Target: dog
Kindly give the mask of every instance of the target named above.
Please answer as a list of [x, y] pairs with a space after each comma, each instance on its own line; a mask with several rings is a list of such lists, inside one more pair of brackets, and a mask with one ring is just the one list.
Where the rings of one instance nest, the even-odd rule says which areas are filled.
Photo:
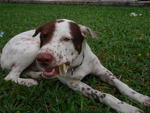
[[[34, 79], [41, 78], [57, 78], [63, 83], [73, 90], [81, 92], [84, 95], [90, 98], [94, 98], [107, 105], [118, 112], [123, 113], [145, 113], [138, 108], [128, 104], [120, 100], [109, 94], [94, 89], [81, 81], [85, 76], [92, 73], [97, 76], [103, 81], [111, 85], [116, 87], [121, 93], [138, 102], [146, 106], [150, 106], [150, 97], [141, 94], [135, 91], [115, 77], [112, 72], [111, 72], [101, 64], [99, 60], [95, 54], [91, 50], [89, 46], [86, 41], [86, 37], [89, 36], [94, 39], [98, 39], [96, 33], [90, 28], [83, 25], [78, 24], [71, 20], [63, 19], [58, 19], [50, 22], [41, 26], [36, 29], [27, 31], [19, 34], [10, 39], [3, 49], [1, 55], [0, 61], [2, 69], [8, 70], [8, 74], [5, 78], [5, 80], [10, 80], [16, 83], [30, 87], [39, 83]], [[29, 76], [31, 78], [20, 78], [21, 73]]]

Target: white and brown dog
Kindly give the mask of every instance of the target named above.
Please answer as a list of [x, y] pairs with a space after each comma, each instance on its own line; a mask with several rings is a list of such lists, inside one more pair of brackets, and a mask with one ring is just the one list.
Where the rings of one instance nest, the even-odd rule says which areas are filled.
[[89, 35], [94, 38], [97, 38], [96, 34], [89, 28], [85, 26], [77, 24], [71, 20], [63, 19], [52, 21], [42, 26], [35, 30], [32, 30], [21, 33], [12, 38], [5, 46], [2, 51], [0, 63], [2, 68], [8, 70], [9, 72], [5, 79], [6, 80], [10, 80], [16, 83], [28, 86], [36, 85], [39, 83], [35, 80], [30, 78], [20, 78], [20, 75], [24, 73], [24, 74], [28, 75], [33, 78], [38, 78], [42, 77], [51, 78], [57, 77], [60, 81], [67, 85], [72, 89], [76, 91], [79, 91], [88, 97], [97, 99], [101, 102], [109, 106], [114, 109], [118, 112], [125, 113], [144, 113], [143, 111], [133, 106], [121, 101], [113, 96], [109, 94], [104, 93], [94, 89], [89, 86], [81, 81], [85, 76], [91, 73], [97, 75], [101, 80], [110, 84], [114, 86], [123, 94], [131, 98], [132, 99], [137, 101], [146, 106], [150, 106], [150, 98], [139, 93], [130, 88], [125, 84], [119, 80], [107, 69], [101, 64], [96, 56], [91, 50], [85, 39], [86, 36]]

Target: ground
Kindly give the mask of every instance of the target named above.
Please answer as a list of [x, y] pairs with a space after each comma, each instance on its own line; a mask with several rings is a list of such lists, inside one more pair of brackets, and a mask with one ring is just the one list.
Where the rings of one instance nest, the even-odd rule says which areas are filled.
[[[31, 29], [33, 29], [51, 20], [65, 18], [73, 20], [81, 24], [88, 26], [94, 30], [98, 34], [99, 40], [94, 40], [89, 37], [88, 36], [87, 40], [93, 51], [97, 55], [101, 61], [103, 65], [113, 72], [117, 77], [126, 83], [131, 87], [137, 91], [146, 95], [150, 95], [150, 51], [150, 12], [150, 8], [146, 7], [130, 7], [96, 6], [71, 6], [43, 5], [33, 5], [0, 4], [0, 32], [4, 32], [4, 36], [0, 38], [0, 49], [2, 49], [6, 42], [13, 36], [21, 32]], [[30, 87], [30, 88], [13, 83], [4, 81], [4, 78], [6, 74], [1, 68], [0, 70], [0, 113], [115, 113], [112, 109], [102, 104], [96, 100], [89, 99], [77, 92], [73, 91], [66, 86], [61, 83], [56, 79], [44, 80], [40, 80], [38, 86]], [[134, 101], [129, 100], [126, 96], [121, 95], [115, 88], [106, 84], [102, 82], [97, 78], [92, 76], [86, 77], [83, 81], [95, 88], [104, 92], [108, 92], [120, 99], [142, 109], [147, 113], [150, 109], [147, 109], [142, 105]], [[138, 16], [130, 16], [130, 12], [135, 12]]]

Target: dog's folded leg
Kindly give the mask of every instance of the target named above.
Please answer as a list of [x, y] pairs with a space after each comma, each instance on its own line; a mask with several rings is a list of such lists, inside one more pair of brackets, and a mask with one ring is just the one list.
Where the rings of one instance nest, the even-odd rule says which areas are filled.
[[[150, 97], [144, 95], [137, 92], [129, 87], [129, 86], [122, 82], [118, 79], [107, 69], [103, 66], [102, 66], [98, 60], [95, 60], [94, 65], [94, 68], [93, 73], [100, 77], [101, 80], [110, 84], [116, 87], [122, 94], [126, 95], [130, 98], [139, 102], [145, 105], [146, 106], [150, 106]], [[96, 62], [97, 65], [95, 65]]]
[[86, 96], [90, 98], [94, 98], [99, 100], [101, 102], [109, 106], [118, 112], [123, 113], [144, 113], [144, 112], [137, 108], [133, 106], [121, 101], [113, 96], [112, 95], [101, 92], [92, 88], [86, 84], [80, 81], [74, 80], [65, 79], [61, 79], [59, 78], [62, 82], [67, 84], [69, 87], [75, 91], [78, 91], [82, 93]]
[[25, 85], [29, 87], [35, 85], [39, 84], [38, 83], [37, 81], [33, 79], [29, 79], [28, 77], [28, 79], [22, 78], [18, 78], [17, 81], [17, 83], [21, 85]]
[[28, 86], [29, 87], [35, 85], [39, 84], [38, 83], [36, 80], [23, 78], [19, 78], [20, 75], [22, 71], [20, 68], [14, 67], [16, 68], [12, 68], [8, 75], [5, 77], [5, 80], [9, 80], [14, 81], [14, 82], [19, 84]]

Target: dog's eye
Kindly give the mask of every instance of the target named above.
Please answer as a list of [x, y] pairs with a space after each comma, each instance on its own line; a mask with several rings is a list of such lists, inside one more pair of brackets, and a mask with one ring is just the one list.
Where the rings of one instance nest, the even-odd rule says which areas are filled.
[[61, 40], [66, 42], [72, 40], [66, 37], [65, 37]]

